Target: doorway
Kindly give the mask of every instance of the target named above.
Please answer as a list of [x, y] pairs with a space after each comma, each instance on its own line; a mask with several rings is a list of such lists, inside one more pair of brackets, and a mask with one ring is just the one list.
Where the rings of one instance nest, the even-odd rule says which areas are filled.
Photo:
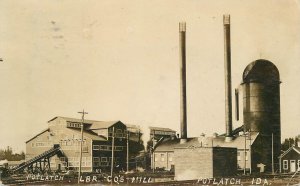
[[296, 161], [294, 160], [290, 160], [290, 172], [295, 172], [296, 170]]

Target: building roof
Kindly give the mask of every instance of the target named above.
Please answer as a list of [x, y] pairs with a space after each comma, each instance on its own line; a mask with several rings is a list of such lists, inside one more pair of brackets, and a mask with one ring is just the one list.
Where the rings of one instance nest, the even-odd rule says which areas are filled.
[[137, 125], [125, 124], [127, 126], [127, 130], [131, 132], [136, 133], [141, 132], [140, 126]]
[[46, 129], [45, 129], [40, 132], [33, 137], [26, 141], [26, 143], [27, 143], [37, 137], [45, 132], [49, 131], [51, 129], [48, 128]]
[[[201, 137], [188, 138], [186, 143], [180, 144], [180, 139], [175, 139], [161, 142], [156, 148], [155, 151], [174, 151], [174, 148], [198, 147], [234, 147], [238, 149], [243, 149], [245, 148], [245, 137], [243, 136], [238, 136], [234, 138], [231, 142], [225, 142], [225, 138], [224, 136], [210, 137], [201, 136]], [[250, 140], [251, 139], [251, 145], [255, 141], [258, 135], [258, 133], [254, 132], [251, 133], [251, 138], [247, 138], [248, 143], [247, 141], [248, 144]]]
[[[96, 135], [98, 134], [91, 131], [88, 131], [84, 130], [83, 132], [83, 136], [91, 139], [95, 141], [106, 141], [107, 139], [103, 137]], [[72, 128], [68, 128], [68, 129], [73, 131], [74, 132], [78, 134], [82, 134], [81, 133], [80, 129]]]
[[[82, 119], [73, 118], [67, 117], [58, 116], [56, 117], [55, 117], [48, 121], [48, 123], [58, 118], [60, 118], [70, 122], [78, 122], [78, 123], [82, 122]], [[99, 121], [93, 120], [89, 120], [85, 119], [84, 122], [85, 123], [92, 124], [96, 122], [100, 122]]]
[[[108, 128], [115, 124], [119, 122], [122, 122], [120, 121], [104, 121], [90, 120], [86, 120], [85, 118], [84, 123], [86, 124], [90, 124], [89, 128], [88, 128], [89, 130], [98, 129]], [[48, 123], [58, 118], [64, 119], [65, 120], [69, 122], [73, 122], [80, 123], [82, 122], [82, 119], [73, 118], [67, 117], [58, 116], [48, 121]]]
[[149, 127], [150, 130], [165, 131], [172, 132], [176, 132], [176, 131], [169, 128], [155, 127]]
[[277, 83], [280, 81], [279, 72], [276, 66], [271, 62], [267, 60], [261, 59], [259, 59], [249, 64], [245, 69], [243, 73], [243, 83], [254, 82], [276, 83]]
[[97, 121], [93, 123], [92, 124], [89, 128], [90, 130], [97, 129], [104, 129], [108, 128], [117, 123], [119, 122], [123, 123], [120, 121]]
[[287, 154], [292, 150], [293, 150], [299, 154], [300, 154], [300, 147], [293, 146], [291, 147], [280, 155], [279, 158], [281, 158], [285, 156]]
[[156, 152], [173, 151], [174, 151], [174, 148], [180, 144], [180, 139], [176, 138], [176, 139], [164, 141], [157, 145], [157, 147], [155, 149]]

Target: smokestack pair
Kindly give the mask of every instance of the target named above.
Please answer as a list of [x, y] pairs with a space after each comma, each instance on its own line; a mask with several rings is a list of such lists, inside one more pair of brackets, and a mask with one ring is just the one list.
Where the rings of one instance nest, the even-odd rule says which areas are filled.
[[[231, 56], [230, 33], [230, 15], [223, 15], [224, 35], [224, 55], [225, 77], [225, 112], [226, 132], [226, 136], [225, 141], [232, 141], [232, 103], [231, 80]], [[186, 23], [182, 21], [179, 25], [179, 42], [180, 46], [179, 48], [180, 68], [180, 117], [181, 143], [186, 142], [187, 138], [187, 110], [186, 87]]]

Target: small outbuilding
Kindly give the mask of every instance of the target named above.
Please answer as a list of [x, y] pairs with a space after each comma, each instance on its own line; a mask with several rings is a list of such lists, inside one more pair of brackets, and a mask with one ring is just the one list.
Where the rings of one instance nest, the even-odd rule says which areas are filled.
[[281, 173], [285, 173], [296, 172], [297, 170], [300, 171], [300, 147], [298, 146], [292, 146], [282, 154], [279, 157], [280, 171]]
[[231, 176], [235, 176], [237, 169], [237, 148], [223, 147], [210, 147], [188, 146], [182, 144], [175, 148], [176, 165], [175, 166], [175, 180], [194, 180], [202, 178], [209, 178]]

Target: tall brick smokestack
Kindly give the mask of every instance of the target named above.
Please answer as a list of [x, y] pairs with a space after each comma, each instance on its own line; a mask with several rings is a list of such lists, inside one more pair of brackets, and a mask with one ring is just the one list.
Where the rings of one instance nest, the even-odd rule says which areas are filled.
[[226, 136], [225, 140], [227, 141], [231, 141], [232, 139], [232, 99], [231, 80], [231, 53], [230, 34], [230, 15], [223, 15], [224, 35], [224, 57], [225, 77], [225, 111], [226, 131]]
[[187, 136], [187, 108], [186, 89], [186, 23], [184, 22], [180, 22], [179, 25], [179, 50], [180, 70], [180, 123], [181, 139], [181, 143], [182, 143], [186, 142]]

